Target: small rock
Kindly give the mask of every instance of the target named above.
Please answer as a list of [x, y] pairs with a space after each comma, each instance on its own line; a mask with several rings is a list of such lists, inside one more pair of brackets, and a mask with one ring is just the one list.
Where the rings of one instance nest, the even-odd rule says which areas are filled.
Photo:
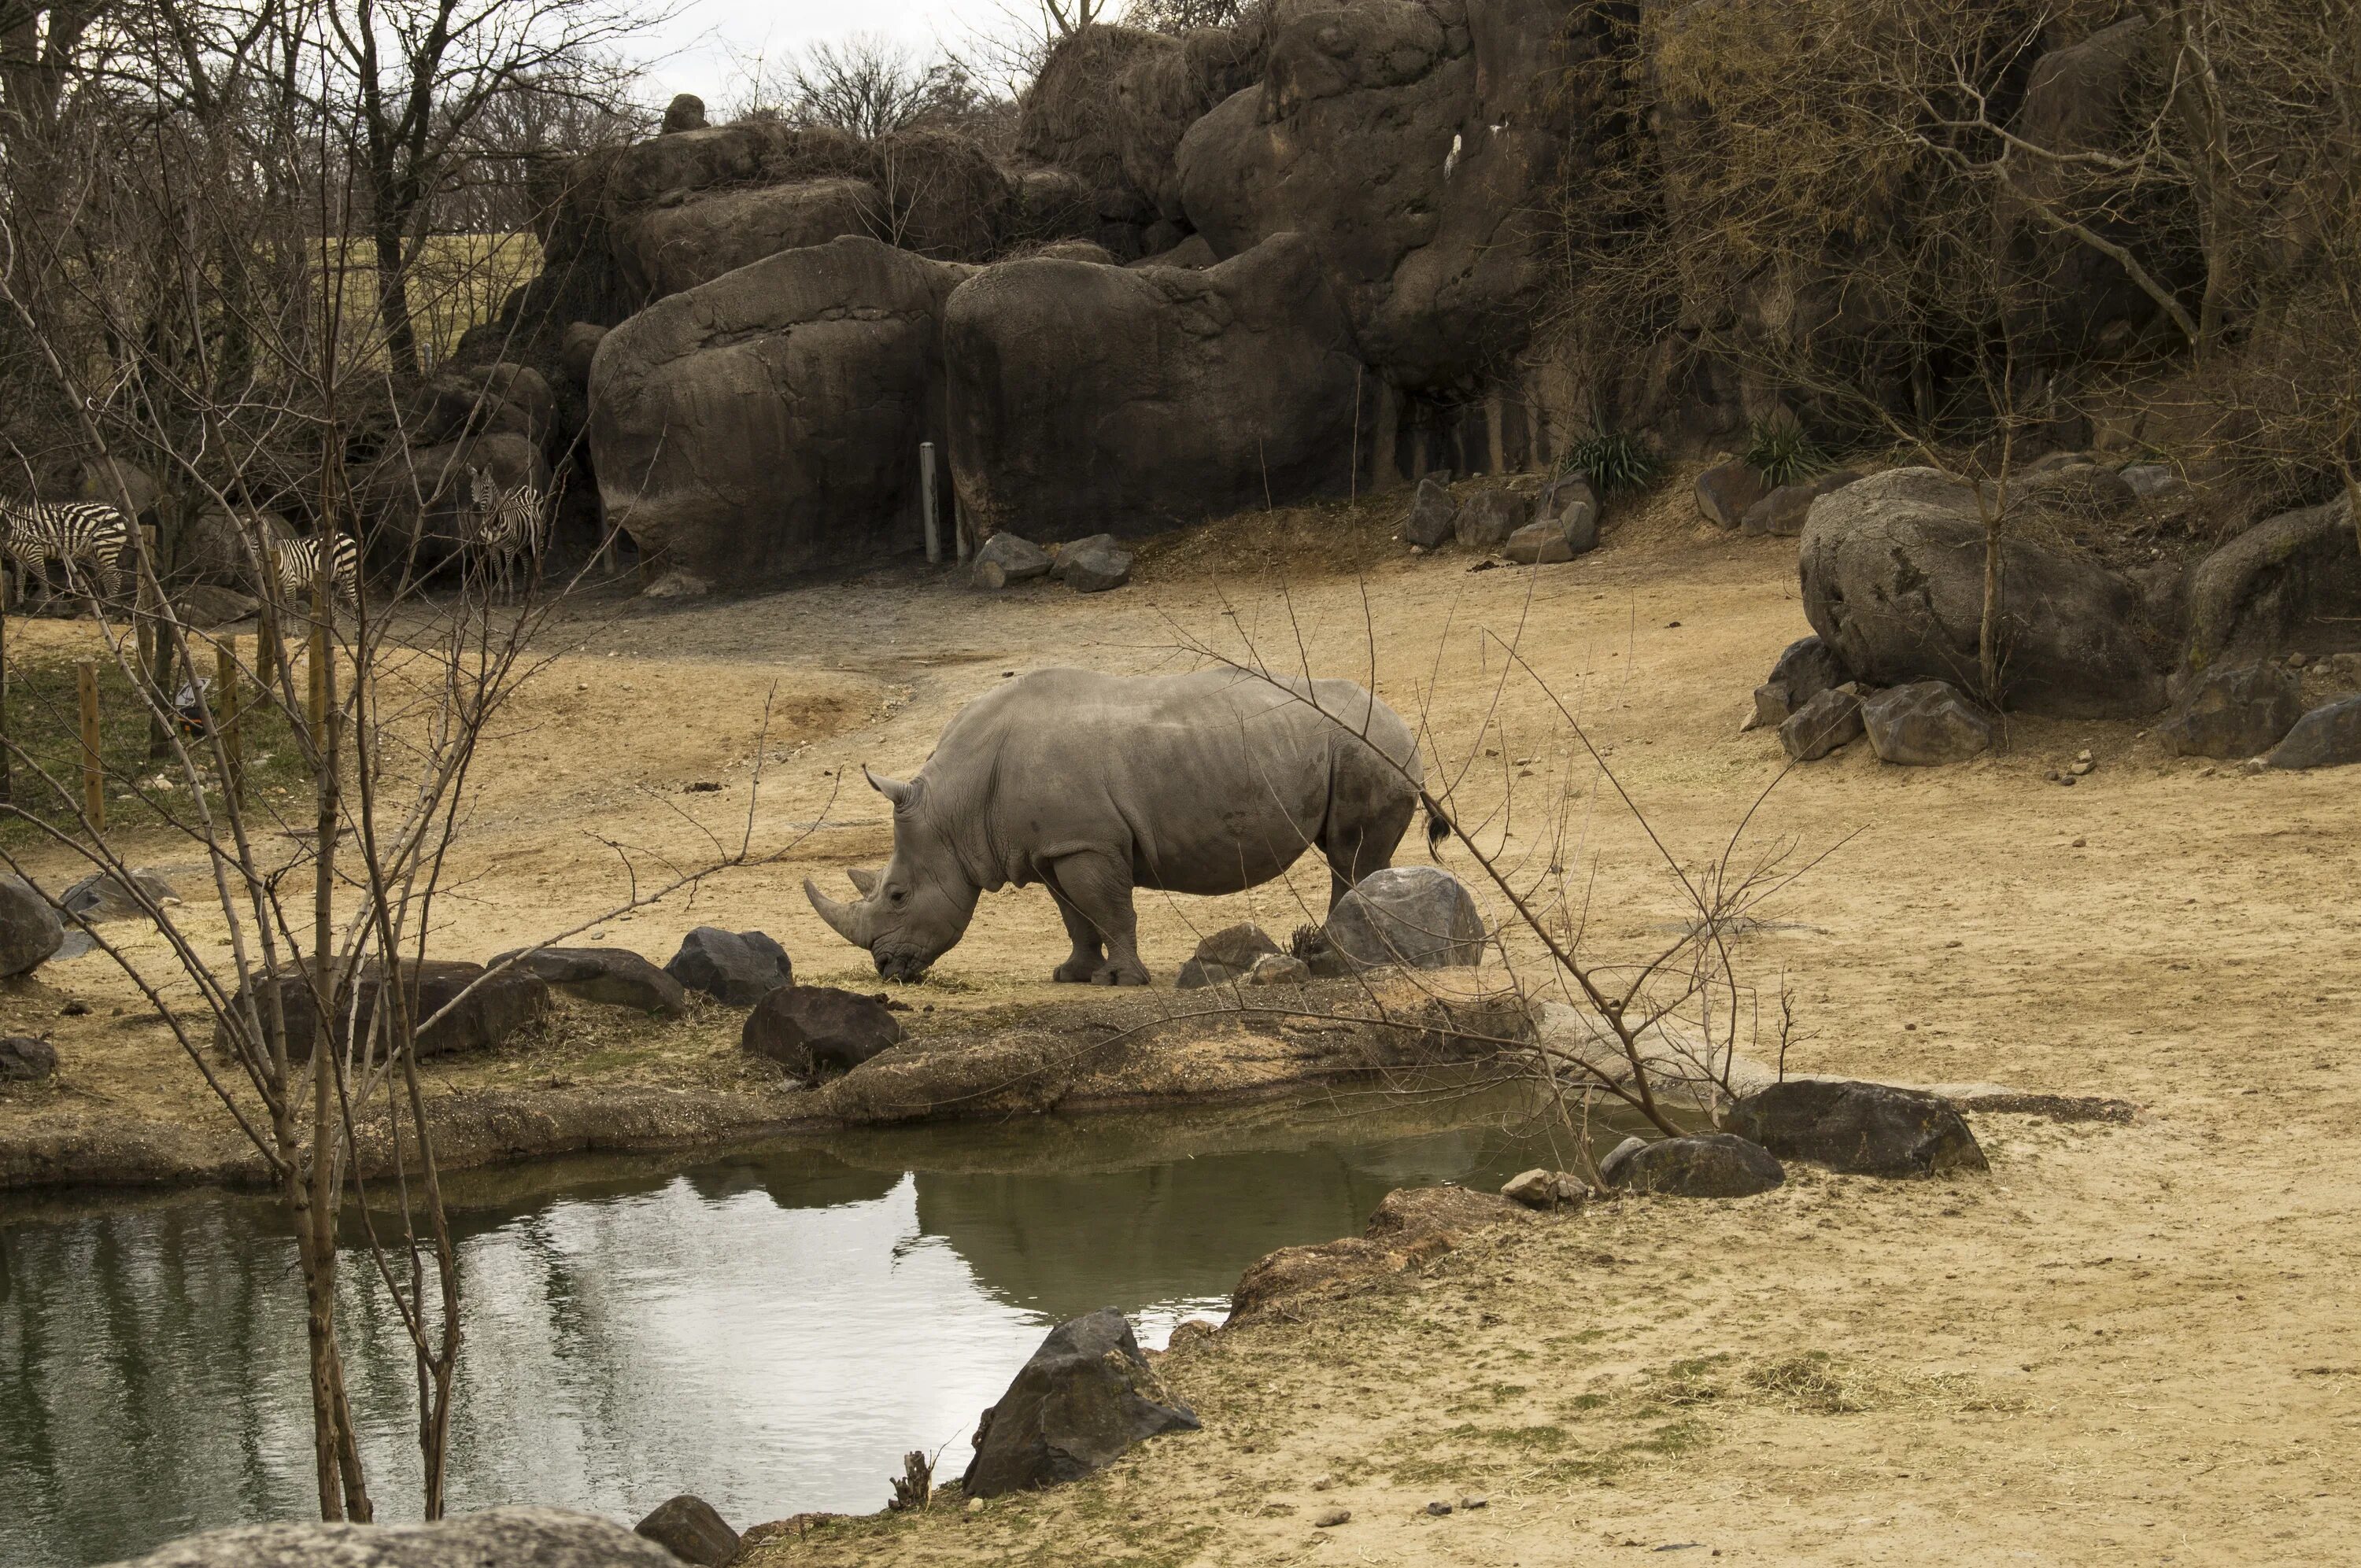
[[1760, 729], [1776, 729], [1795, 711], [1786, 686], [1773, 680], [1757, 686], [1753, 692], [1751, 713], [1741, 727], [1741, 733]]
[[1346, 958], [1365, 967], [1395, 962], [1423, 970], [1479, 964], [1488, 934], [1469, 890], [1455, 877], [1436, 866], [1389, 867], [1368, 874], [1335, 904], [1323, 927], [1329, 942]]
[[1110, 1307], [1068, 1321], [1053, 1330], [978, 1425], [975, 1457], [961, 1480], [961, 1490], [974, 1499], [1071, 1481], [1101, 1469], [1137, 1442], [1163, 1432], [1200, 1428], [1198, 1418], [1162, 1387], [1123, 1315]]
[[1928, 766], [1964, 762], [1989, 750], [1993, 737], [1992, 722], [1946, 683], [1932, 680], [1876, 691], [1861, 701], [1863, 727], [1871, 746], [1882, 762], [1898, 765]]
[[1352, 1517], [1349, 1509], [1338, 1508], [1324, 1510], [1316, 1516], [1312, 1522], [1315, 1529], [1329, 1529], [1338, 1527], [1349, 1522]]
[[2136, 463], [2119, 469], [2118, 474], [2136, 497], [2144, 499], [2154, 499], [2185, 488], [2185, 483], [2169, 467], [2162, 464]]
[[1664, 1139], [1642, 1146], [1618, 1164], [1612, 1184], [1629, 1190], [1689, 1198], [1738, 1198], [1769, 1190], [1784, 1183], [1784, 1174], [1777, 1160], [1759, 1144], [1727, 1132]]
[[1488, 488], [1475, 491], [1459, 506], [1453, 523], [1454, 533], [1460, 545], [1477, 550], [1499, 550], [1526, 523], [1529, 503], [1526, 499], [1506, 489]]
[[2086, 776], [2094, 770], [2095, 765], [2091, 760], [2079, 760], [2070, 766], [2070, 773], [2074, 777]]
[[1694, 489], [1700, 514], [1708, 521], [1726, 529], [1739, 529], [1747, 513], [1766, 493], [1763, 476], [1741, 461], [1732, 459], [1706, 469], [1698, 477]]
[[62, 921], [47, 898], [22, 878], [0, 873], [0, 977], [26, 973], [58, 953], [66, 935]]
[[1778, 729], [1782, 745], [1789, 757], [1798, 762], [1811, 762], [1825, 757], [1865, 733], [1861, 701], [1855, 687], [1849, 685], [1824, 691], [1796, 709]]
[[1828, 689], [1844, 685], [1851, 678], [1835, 650], [1815, 634], [1794, 641], [1784, 650], [1765, 679], [1785, 687], [1791, 704], [1790, 712]]
[[741, 1028], [741, 1048], [775, 1062], [795, 1077], [809, 1079], [826, 1072], [847, 1072], [903, 1040], [905, 1033], [880, 996], [860, 994], [830, 986], [790, 985], [774, 990], [756, 1002]]
[[1777, 487], [1768, 491], [1748, 508], [1739, 524], [1741, 533], [1756, 536], [1796, 537], [1802, 533], [1811, 505], [1820, 498], [1856, 481], [1862, 476], [1851, 470], [1837, 470], [1808, 480]]
[[1632, 1157], [1648, 1146], [1648, 1140], [1632, 1135], [1625, 1138], [1599, 1161], [1598, 1169], [1602, 1182], [1610, 1189], [1620, 1184], [1620, 1173]]
[[981, 1497], [972, 1497], [966, 1504], [965, 1512], [971, 1515], [981, 1514], [984, 1509], [984, 1500]]
[[1312, 977], [1310, 967], [1301, 959], [1290, 954], [1273, 953], [1258, 958], [1246, 975], [1246, 984], [1254, 986], [1301, 985], [1309, 982]]
[[1526, 1207], [1538, 1210], [1553, 1210], [1564, 1207], [1578, 1208], [1587, 1201], [1588, 1190], [1579, 1179], [1565, 1172], [1537, 1168], [1524, 1172], [1512, 1179], [1500, 1189], [1501, 1195]]
[[1309, 1484], [1310, 1489], [1318, 1492], [1323, 1492], [1332, 1488], [1334, 1483], [1333, 1475], [1323, 1473], [1312, 1480]]
[[2308, 662], [2307, 655], [2300, 651], [2288, 654], [2285, 662], [2288, 668], [2300, 671], [2305, 668]]
[[1112, 535], [1103, 533], [1064, 545], [1058, 554], [1053, 570], [1058, 580], [1078, 592], [1097, 593], [1120, 587], [1129, 583], [1133, 564], [1132, 554], [1119, 545]]
[[1504, 546], [1504, 552], [1511, 562], [1523, 565], [1560, 564], [1572, 560], [1575, 554], [1558, 523], [1545, 521], [1524, 525], [1510, 534]]
[[1457, 508], [1446, 484], [1431, 476], [1420, 481], [1400, 536], [1416, 550], [1433, 550], [1451, 536]]
[[1443, 1517], [1452, 1514], [1454, 1510], [1452, 1503], [1443, 1500], [1433, 1500], [1425, 1505], [1425, 1511], [1429, 1516]]
[[1201, 940], [1192, 957], [1182, 965], [1176, 982], [1179, 989], [1194, 989], [1245, 980], [1261, 959], [1281, 953], [1279, 948], [1270, 937], [1251, 922], [1243, 922], [1211, 934]]
[[558, 992], [589, 1003], [629, 1008], [668, 1018], [680, 1017], [686, 1010], [684, 987], [677, 979], [636, 952], [610, 947], [547, 948], [520, 956], [521, 949], [497, 954], [485, 967], [497, 968], [514, 959], [513, 967], [536, 976]]
[[128, 883], [113, 873], [94, 873], [71, 884], [58, 902], [61, 910], [88, 923], [98, 923], [145, 915], [137, 899], [140, 894], [159, 907], [181, 905], [182, 900], [161, 873], [151, 870], [135, 870], [128, 873]]
[[692, 1494], [675, 1496], [653, 1510], [633, 1527], [634, 1533], [662, 1545], [678, 1560], [705, 1568], [725, 1568], [741, 1552], [741, 1538], [710, 1505]]
[[1464, 1511], [1473, 1511], [1488, 1508], [1488, 1499], [1485, 1495], [1472, 1494], [1462, 1497], [1458, 1507]]
[[259, 614], [260, 600], [236, 589], [212, 584], [192, 584], [175, 590], [171, 600], [181, 623], [195, 630], [212, 630], [253, 619]]
[[2230, 668], [2212, 668], [2188, 683], [2173, 713], [2158, 727], [2167, 750], [2177, 753], [2237, 761], [2269, 750], [2290, 733], [2303, 715], [2301, 677], [2277, 665], [2252, 664]]
[[36, 1081], [54, 1075], [57, 1065], [57, 1054], [48, 1040], [27, 1036], [0, 1036], [0, 1081]]
[[732, 1006], [752, 1006], [773, 990], [793, 983], [792, 965], [787, 954], [774, 938], [759, 931], [732, 933], [714, 927], [698, 927], [688, 933], [664, 970], [687, 988], [707, 993]]
[[2352, 696], [2317, 707], [2303, 715], [2265, 760], [2270, 768], [2290, 770], [2347, 765], [2361, 762], [2361, 696]]
[[1031, 580], [1048, 576], [1053, 568], [1049, 555], [1032, 543], [1004, 530], [993, 534], [975, 551], [971, 572], [977, 586], [996, 590], [1015, 582]]

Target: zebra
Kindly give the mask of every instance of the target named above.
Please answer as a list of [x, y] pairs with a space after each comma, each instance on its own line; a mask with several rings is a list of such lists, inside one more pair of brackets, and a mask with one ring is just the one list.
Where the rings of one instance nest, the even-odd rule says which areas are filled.
[[117, 590], [125, 579], [125, 558], [130, 547], [130, 524], [115, 506], [93, 501], [48, 502], [0, 500], [0, 555], [16, 566], [20, 596], [27, 575], [38, 582], [44, 606], [53, 598], [46, 564], [53, 557], [61, 563], [66, 587], [72, 590], [82, 564], [89, 563], [94, 594], [104, 595]]
[[[283, 599], [291, 605], [307, 606], [319, 573], [323, 543], [319, 536], [302, 536], [280, 542], [275, 548], [278, 587]], [[336, 532], [330, 546], [332, 590], [335, 598], [350, 606], [357, 606], [359, 550], [353, 538]]]
[[529, 569], [537, 574], [542, 546], [542, 519], [545, 497], [530, 480], [504, 489], [488, 469], [470, 466], [472, 510], [469, 515], [469, 544], [484, 558], [503, 596], [511, 592], [512, 574], [520, 557], [531, 563]]

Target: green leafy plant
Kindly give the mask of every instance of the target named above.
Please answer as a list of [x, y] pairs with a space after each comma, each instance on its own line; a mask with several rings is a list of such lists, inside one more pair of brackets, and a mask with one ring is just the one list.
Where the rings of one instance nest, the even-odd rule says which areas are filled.
[[1773, 486], [1791, 485], [1829, 467], [1833, 462], [1828, 454], [1810, 439], [1801, 426], [1789, 420], [1754, 421], [1750, 426], [1748, 444], [1741, 458]]
[[1578, 440], [1562, 459], [1562, 471], [1584, 473], [1602, 496], [1644, 488], [1656, 478], [1661, 467], [1659, 460], [1639, 437], [1624, 432], [1600, 432]]

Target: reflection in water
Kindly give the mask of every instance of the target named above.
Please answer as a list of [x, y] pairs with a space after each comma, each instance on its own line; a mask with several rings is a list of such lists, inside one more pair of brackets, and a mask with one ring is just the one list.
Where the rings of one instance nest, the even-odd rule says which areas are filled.
[[[967, 1428], [1054, 1321], [1108, 1304], [1126, 1310], [1152, 1345], [1192, 1310], [1215, 1314], [1244, 1266], [1270, 1248], [1350, 1234], [1389, 1188], [1446, 1179], [1494, 1185], [1537, 1156], [1522, 1140], [1427, 1113], [1424, 1126], [1358, 1119], [1313, 1129], [1270, 1117], [1211, 1132], [1166, 1118], [1148, 1135], [1115, 1124], [1085, 1136], [1052, 1121], [1001, 1130], [930, 1129], [928, 1136], [742, 1155], [675, 1176], [618, 1161], [568, 1168], [562, 1186], [485, 1177], [456, 1216], [467, 1317], [450, 1467], [455, 1512], [528, 1500], [588, 1508], [629, 1520], [676, 1491], [696, 1490], [741, 1525], [808, 1508], [867, 1511], [880, 1506], [905, 1449], [947, 1444], [946, 1471], [963, 1463]], [[104, 1563], [196, 1529], [248, 1519], [307, 1517], [313, 1495], [302, 1312], [291, 1247], [262, 1200], [210, 1194], [0, 1227], [0, 1563]], [[396, 1318], [357, 1256], [344, 1273], [349, 1371], [381, 1519], [415, 1518], [415, 1397]]]

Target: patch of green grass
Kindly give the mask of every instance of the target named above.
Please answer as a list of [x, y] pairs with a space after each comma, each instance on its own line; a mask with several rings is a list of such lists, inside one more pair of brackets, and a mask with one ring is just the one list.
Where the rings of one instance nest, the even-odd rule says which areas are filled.
[[1793, 420], [1776, 419], [1752, 422], [1747, 444], [1741, 454], [1741, 459], [1774, 486], [1794, 484], [1831, 466], [1833, 459]]
[[1641, 437], [1626, 432], [1602, 432], [1579, 439], [1560, 460], [1560, 472], [1585, 474], [1602, 497], [1644, 488], [1657, 478], [1662, 467], [1660, 460]]
[[1554, 1424], [1512, 1427], [1481, 1428], [1469, 1423], [1445, 1431], [1444, 1436], [1464, 1442], [1480, 1442], [1496, 1447], [1523, 1449], [1556, 1450], [1565, 1447], [1570, 1439], [1566, 1428]]
[[[84, 753], [81, 739], [79, 682], [74, 662], [52, 657], [9, 662], [5, 714], [8, 738], [24, 756], [10, 758], [11, 800], [17, 810], [71, 834], [82, 802]], [[99, 745], [108, 831], [191, 821], [194, 806], [176, 759], [150, 762], [150, 716], [127, 674], [110, 658], [96, 659]], [[239, 729], [248, 802], [266, 808], [279, 805], [299, 819], [309, 819], [309, 775], [283, 714], [259, 705], [242, 717]], [[0, 818], [0, 843], [16, 849], [48, 840], [43, 828], [13, 813]], [[222, 800], [216, 783], [207, 776], [206, 796], [217, 807]], [[170, 787], [149, 783], [160, 774]], [[191, 749], [209, 756], [210, 745]]]

